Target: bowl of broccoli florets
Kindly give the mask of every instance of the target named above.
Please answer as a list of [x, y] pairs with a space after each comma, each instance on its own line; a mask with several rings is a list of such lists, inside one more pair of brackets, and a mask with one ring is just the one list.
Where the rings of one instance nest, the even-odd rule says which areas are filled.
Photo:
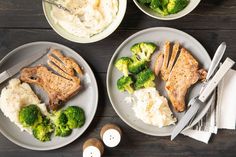
[[162, 20], [172, 20], [180, 18], [186, 15], [192, 11], [200, 2], [200, 0], [134, 0], [134, 2], [141, 11], [142, 11], [146, 14], [154, 18]]

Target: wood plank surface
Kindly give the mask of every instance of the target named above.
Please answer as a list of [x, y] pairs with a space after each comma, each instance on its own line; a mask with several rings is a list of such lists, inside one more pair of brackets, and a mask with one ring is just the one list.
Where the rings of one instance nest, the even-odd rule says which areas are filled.
[[[127, 30], [119, 29], [107, 38], [101, 41], [95, 43], [89, 44], [80, 44], [74, 43], [64, 39], [52, 30], [38, 29], [0, 29], [0, 57], [5, 56], [8, 52], [21, 45], [27, 43], [37, 41], [46, 41], [57, 42], [65, 45], [73, 49], [79, 53], [90, 65], [94, 70], [96, 72], [106, 72], [110, 60], [117, 47], [127, 38], [131, 35], [137, 32], [139, 30]], [[233, 44], [234, 41], [236, 41], [236, 36], [232, 34], [236, 34], [236, 30], [204, 30], [184, 29], [183, 31], [187, 32], [198, 40], [205, 48], [208, 52], [211, 57], [213, 56], [218, 45], [223, 41], [227, 42], [227, 47], [226, 56], [234, 57], [236, 48], [236, 44]], [[112, 44], [106, 44], [110, 42]]]
[[30, 150], [19, 147], [0, 134], [0, 157], [82, 157], [82, 145], [84, 141], [90, 137], [98, 137], [101, 127], [108, 122], [114, 122], [121, 126], [124, 133], [124, 137], [121, 143], [118, 147], [110, 149], [106, 148], [104, 156], [107, 157], [183, 157], [236, 157], [236, 132], [228, 130], [220, 130], [216, 136], [213, 136], [208, 145], [202, 143], [181, 135], [174, 141], [170, 141], [169, 137], [156, 137], [145, 135], [133, 129], [123, 122], [117, 115], [113, 109], [108, 98], [106, 90], [106, 73], [109, 62], [116, 49], [126, 38], [140, 30], [151, 27], [171, 27], [185, 31], [196, 38], [206, 49], [211, 57], [212, 57], [218, 44], [225, 40], [227, 44], [227, 51], [225, 56], [230, 57], [236, 61], [236, 0], [202, 0], [199, 6], [192, 12], [188, 15], [180, 19], [172, 21], [164, 21], [156, 20], [142, 13], [135, 5], [132, 0], [128, 0], [127, 12], [123, 21], [117, 30], [107, 38], [101, 41], [91, 44], [77, 44], [64, 39], [53, 31], [47, 22], [44, 16], [41, 4], [41, 0], [0, 0], [0, 58], [4, 57], [8, 53], [15, 48], [23, 44], [35, 41], [49, 41], [61, 43], [75, 50], [87, 61], [94, 71], [99, 87], [99, 103], [95, 118], [86, 132], [78, 139], [68, 146], [56, 150], [43, 152]]
[[[126, 14], [124, 19], [120, 27], [124, 29], [141, 29], [158, 26], [168, 26], [181, 29], [235, 29], [236, 15], [236, 0], [202, 0], [199, 6], [192, 12], [189, 15], [177, 20], [171, 21], [164, 21], [156, 20], [146, 15], [139, 10], [135, 5], [132, 0], [128, 0], [128, 5]], [[22, 28], [50, 28], [50, 27], [45, 18], [42, 9], [41, 0], [19, 0], [21, 1], [13, 0], [0, 0], [0, 27], [7, 28], [5, 27]]]

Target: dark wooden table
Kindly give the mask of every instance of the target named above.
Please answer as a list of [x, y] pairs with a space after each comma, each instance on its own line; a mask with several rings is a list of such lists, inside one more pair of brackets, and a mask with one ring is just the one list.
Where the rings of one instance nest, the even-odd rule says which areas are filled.
[[206, 156], [211, 157], [232, 156], [236, 157], [236, 131], [220, 130], [216, 136], [213, 136], [208, 145], [202, 143], [181, 135], [174, 141], [170, 141], [170, 137], [152, 137], [138, 132], [126, 125], [117, 115], [110, 104], [106, 91], [106, 71], [110, 59], [117, 47], [128, 37], [134, 33], [145, 28], [161, 26], [171, 27], [185, 31], [196, 38], [206, 49], [212, 57], [217, 46], [223, 41], [227, 42], [227, 50], [226, 55], [236, 60], [236, 0], [203, 0], [197, 8], [190, 14], [180, 19], [172, 21], [159, 21], [145, 15], [135, 6], [132, 0], [128, 0], [128, 5], [125, 17], [121, 25], [114, 33], [104, 40], [91, 44], [77, 44], [64, 39], [58, 35], [51, 29], [44, 16], [42, 9], [41, 0], [0, 0], [0, 59], [13, 49], [23, 44], [35, 41], [49, 41], [61, 43], [77, 51], [91, 66], [96, 76], [99, 87], [99, 95], [100, 93], [98, 108], [96, 115], [92, 123], [86, 132], [78, 139], [69, 145], [63, 148], [51, 151], [42, 152], [29, 150], [20, 147], [11, 142], [2, 135], [0, 135], [0, 157], [40, 157], [44, 156], [51, 157], [82, 157], [82, 145], [85, 140], [91, 137], [98, 137], [101, 127], [108, 122], [116, 123], [122, 127], [124, 133], [124, 137], [121, 143], [118, 147], [111, 149], [106, 148], [104, 156], [111, 157], [181, 157], [202, 157]]

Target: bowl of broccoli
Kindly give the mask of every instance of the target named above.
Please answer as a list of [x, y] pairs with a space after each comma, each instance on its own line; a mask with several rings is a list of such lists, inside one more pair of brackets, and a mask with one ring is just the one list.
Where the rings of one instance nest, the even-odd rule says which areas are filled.
[[172, 20], [180, 18], [186, 15], [196, 8], [197, 6], [200, 2], [200, 0], [134, 0], [134, 2], [139, 9], [143, 12], [151, 17], [161, 20]]

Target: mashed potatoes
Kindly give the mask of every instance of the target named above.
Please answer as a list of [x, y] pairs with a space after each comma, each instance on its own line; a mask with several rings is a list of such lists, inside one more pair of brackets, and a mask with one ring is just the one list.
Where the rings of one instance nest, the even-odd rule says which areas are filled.
[[2, 88], [0, 99], [0, 107], [5, 116], [9, 118], [12, 122], [16, 124], [22, 131], [25, 130], [30, 133], [31, 133], [31, 130], [23, 127], [20, 123], [19, 120], [19, 112], [21, 108], [27, 105], [34, 104], [38, 106], [45, 115], [47, 111], [45, 106], [44, 104], [40, 104], [40, 101], [36, 95], [27, 83], [21, 83], [19, 79], [13, 79], [9, 81], [9, 85], [3, 89]]
[[133, 101], [133, 109], [137, 118], [141, 120], [145, 123], [156, 126], [161, 127], [167, 126], [175, 123], [176, 122], [176, 118], [174, 118], [172, 113], [168, 105], [167, 99], [164, 97], [159, 95], [158, 91], [154, 88], [144, 88], [146, 89], [141, 89], [134, 92]]
[[116, 17], [118, 11], [118, 7], [119, 5], [118, 0], [59, 0], [59, 4], [70, 10], [72, 14], [59, 8], [55, 6], [52, 6], [51, 15], [51, 16], [55, 23], [59, 25], [67, 31], [72, 34], [79, 37], [84, 37], [88, 38], [103, 31], [105, 28], [109, 26]]

